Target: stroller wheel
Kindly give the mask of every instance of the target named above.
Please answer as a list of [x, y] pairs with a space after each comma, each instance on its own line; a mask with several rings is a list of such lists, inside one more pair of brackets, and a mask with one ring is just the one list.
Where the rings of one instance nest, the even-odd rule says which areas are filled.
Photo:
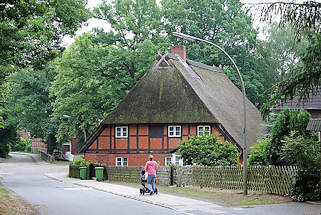
[[144, 194], [143, 193], [143, 191], [141, 187], [140, 189], [140, 195]]
[[158, 194], [158, 190], [159, 189], [155, 188], [155, 194]]

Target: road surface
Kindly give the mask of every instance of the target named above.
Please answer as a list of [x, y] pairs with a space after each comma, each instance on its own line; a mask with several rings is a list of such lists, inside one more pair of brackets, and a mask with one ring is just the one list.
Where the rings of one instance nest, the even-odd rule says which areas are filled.
[[43, 163], [39, 164], [29, 155], [15, 154], [11, 154], [12, 158], [0, 164], [0, 176], [3, 178], [2, 183], [5, 187], [14, 192], [36, 207], [41, 215], [70, 215], [74, 214], [81, 215], [89, 215], [102, 214], [119, 215], [138, 214], [177, 215], [181, 213], [170, 209], [130, 199], [95, 190], [57, 181], [44, 176], [44, 173], [52, 171], [66, 171], [66, 166], [58, 165], [51, 165]]

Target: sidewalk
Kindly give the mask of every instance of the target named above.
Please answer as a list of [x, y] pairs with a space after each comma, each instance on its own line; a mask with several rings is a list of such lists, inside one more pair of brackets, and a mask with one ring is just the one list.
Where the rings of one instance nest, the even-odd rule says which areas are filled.
[[132, 199], [161, 206], [172, 209], [185, 214], [192, 215], [190, 214], [205, 215], [215, 214], [242, 215], [254, 215], [261, 214], [276, 215], [280, 214], [285, 215], [321, 215], [321, 205], [310, 205], [312, 204], [294, 202], [269, 205], [257, 205], [249, 207], [243, 207], [239, 206], [231, 207], [225, 207], [213, 203], [200, 200], [161, 193], [152, 196], [148, 195], [140, 195], [138, 188], [136, 188], [104, 182], [100, 182], [93, 180], [83, 180], [67, 177], [67, 172], [57, 172], [53, 173], [47, 173], [46, 176], [64, 182], [99, 190]]
[[160, 195], [156, 195], [150, 196], [149, 194], [143, 195], [139, 195], [139, 189], [131, 187], [103, 182], [99, 182], [94, 180], [81, 180], [67, 177], [66, 173], [60, 173], [47, 173], [46, 176], [57, 180], [91, 188], [103, 191], [117, 195], [149, 203], [161, 206], [185, 213], [186, 215], [191, 211], [201, 211], [207, 214], [221, 214], [225, 211], [222, 206], [207, 202], [193, 199], [189, 198], [174, 196], [175, 195], [162, 194], [160, 190]]

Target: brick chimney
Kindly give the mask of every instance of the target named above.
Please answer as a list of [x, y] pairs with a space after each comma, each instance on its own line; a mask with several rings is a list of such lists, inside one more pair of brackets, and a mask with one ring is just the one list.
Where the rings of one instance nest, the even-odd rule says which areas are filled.
[[186, 63], [186, 50], [185, 46], [181, 45], [177, 45], [179, 46], [173, 46], [171, 49], [171, 53], [175, 55], [176, 54], [178, 54]]

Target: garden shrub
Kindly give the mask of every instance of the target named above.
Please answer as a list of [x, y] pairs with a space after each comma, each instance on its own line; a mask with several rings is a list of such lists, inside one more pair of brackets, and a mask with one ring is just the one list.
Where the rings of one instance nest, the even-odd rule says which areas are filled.
[[93, 162], [89, 161], [87, 161], [82, 157], [78, 157], [80, 158], [75, 158], [73, 162], [72, 161], [72, 165], [79, 166], [87, 166], [87, 167]]
[[218, 135], [212, 135], [210, 136], [190, 136], [190, 139], [182, 141], [178, 147], [178, 152], [181, 156], [184, 161], [184, 164], [189, 165], [196, 164], [210, 166], [214, 166], [223, 165], [227, 166], [232, 165], [237, 165], [237, 159], [238, 153], [237, 149], [233, 144], [228, 142], [220, 141]]
[[296, 131], [296, 135], [302, 135], [306, 137], [310, 136], [312, 132], [306, 130], [306, 128], [310, 118], [310, 114], [305, 110], [301, 109], [302, 110], [292, 110], [286, 109], [280, 112], [273, 126], [271, 136], [271, 144], [267, 145], [266, 151], [268, 160], [269, 160], [269, 164], [274, 165], [285, 165], [280, 156], [280, 150], [283, 144], [285, 137], [290, 135], [291, 131]]
[[253, 166], [264, 166], [269, 165], [268, 157], [267, 156], [266, 149], [269, 145], [271, 141], [271, 139], [270, 138], [266, 138], [261, 140], [256, 144], [252, 147], [251, 153], [249, 156], [248, 163]]
[[292, 198], [298, 201], [315, 200], [321, 200], [320, 177], [321, 151], [320, 147], [320, 143], [316, 135], [311, 137], [312, 138], [307, 138], [302, 135], [296, 136], [296, 132], [292, 132], [290, 136], [284, 139], [286, 140], [283, 146], [281, 152], [281, 159], [285, 162], [290, 165], [296, 165], [298, 168], [298, 174], [296, 178], [296, 181], [292, 189]]
[[21, 137], [14, 143], [10, 144], [10, 150], [13, 151], [32, 152], [31, 151], [32, 143], [32, 139], [28, 138], [30, 139], [25, 139]]

